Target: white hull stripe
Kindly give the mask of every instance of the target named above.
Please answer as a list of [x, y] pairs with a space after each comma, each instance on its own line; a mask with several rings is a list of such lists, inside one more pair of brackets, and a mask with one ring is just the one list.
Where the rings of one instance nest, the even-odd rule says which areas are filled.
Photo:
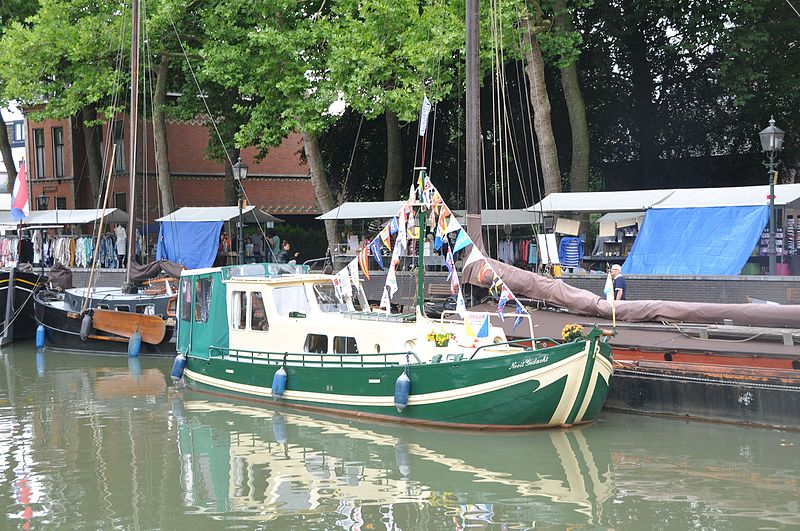
[[[573, 380], [572, 376], [576, 371], [579, 377], [585, 363], [586, 350], [561, 361], [538, 370], [529, 371], [502, 379], [457, 389], [417, 395], [412, 394], [409, 398], [409, 405], [427, 405], [447, 402], [471, 397], [509, 387], [533, 380], [540, 380], [539, 390], [568, 375], [568, 380]], [[327, 403], [345, 406], [361, 406], [390, 407], [394, 405], [394, 396], [368, 396], [321, 393], [290, 390], [286, 390], [283, 397], [288, 400], [319, 403]], [[271, 387], [242, 384], [208, 376], [186, 369], [185, 374], [191, 379], [202, 384], [248, 395], [267, 398], [271, 397]]]

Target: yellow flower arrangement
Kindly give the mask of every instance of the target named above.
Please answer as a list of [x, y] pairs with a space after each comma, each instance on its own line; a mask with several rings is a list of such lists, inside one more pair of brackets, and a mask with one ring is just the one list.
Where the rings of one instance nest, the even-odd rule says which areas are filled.
[[562, 330], [562, 339], [566, 342], [572, 341], [581, 338], [583, 335], [583, 327], [578, 324], [567, 324]]
[[434, 341], [437, 346], [446, 346], [450, 340], [455, 338], [455, 334], [446, 331], [442, 329], [438, 331], [432, 330], [427, 334], [426, 339], [429, 341]]

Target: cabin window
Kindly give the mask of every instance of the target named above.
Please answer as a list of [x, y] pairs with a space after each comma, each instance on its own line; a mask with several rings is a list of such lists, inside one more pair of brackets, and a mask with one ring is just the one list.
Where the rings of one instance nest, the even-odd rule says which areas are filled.
[[201, 278], [196, 281], [195, 306], [195, 321], [201, 323], [207, 323], [210, 311], [212, 284], [212, 280], [209, 276], [204, 278]]
[[319, 307], [322, 312], [330, 312], [347, 311], [347, 305], [338, 301], [334, 285], [331, 283], [320, 283], [313, 285], [314, 294]]
[[269, 325], [261, 292], [251, 292], [250, 306], [251, 310], [251, 329], [257, 331], [269, 331]]
[[334, 349], [334, 353], [345, 354], [358, 354], [358, 349], [355, 337], [341, 336], [336, 336], [333, 341]]
[[231, 326], [232, 328], [241, 330], [246, 328], [247, 310], [247, 294], [243, 291], [233, 291], [231, 299], [231, 320], [232, 318]]
[[136, 308], [136, 313], [148, 315], [155, 315], [155, 306], [151, 304], [147, 304], [145, 305], [136, 305], [135, 310]]
[[328, 352], [328, 339], [326, 335], [316, 334], [308, 334], [304, 346], [304, 352], [322, 354]]
[[281, 316], [288, 316], [290, 312], [294, 312], [307, 313], [309, 309], [309, 304], [304, 285], [295, 285], [275, 288], [273, 292], [276, 309], [277, 314]]
[[130, 312], [130, 306], [128, 305], [117, 305], [116, 307], [115, 305], [115, 310], [118, 311]]
[[108, 310], [109, 308], [110, 307], [106, 304], [98, 304], [97, 307], [99, 309], [103, 309]]
[[183, 278], [181, 281], [180, 293], [181, 291], [181, 321], [190, 321], [191, 315], [192, 298], [192, 293], [190, 288], [191, 282], [189, 278]]

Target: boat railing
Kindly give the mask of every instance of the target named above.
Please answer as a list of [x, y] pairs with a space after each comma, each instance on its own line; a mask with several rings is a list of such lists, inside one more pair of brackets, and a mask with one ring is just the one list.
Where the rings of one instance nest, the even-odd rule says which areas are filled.
[[410, 351], [382, 353], [309, 353], [279, 352], [259, 351], [217, 346], [211, 345], [209, 349], [209, 358], [224, 358], [253, 363], [264, 363], [268, 364], [331, 367], [365, 367], [398, 366], [404, 362], [391, 360], [391, 358], [405, 358], [405, 364], [422, 364], [416, 353]]
[[[534, 338], [534, 333], [532, 321], [530, 314], [526, 313], [508, 313], [503, 315], [506, 318], [515, 318], [513, 319], [521, 318], [528, 323], [529, 333], [529, 338]], [[446, 316], [451, 315], [458, 315], [460, 320], [462, 319], [457, 310], [444, 310], [441, 314], [439, 322], [443, 323]], [[469, 311], [468, 313], [472, 315], [489, 316], [490, 318], [497, 315], [495, 312], [475, 312]]]

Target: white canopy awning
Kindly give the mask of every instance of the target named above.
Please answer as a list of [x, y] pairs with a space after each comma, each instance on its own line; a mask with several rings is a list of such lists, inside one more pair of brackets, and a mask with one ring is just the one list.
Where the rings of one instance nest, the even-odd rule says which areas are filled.
[[[91, 209], [63, 210], [51, 210], [33, 211], [22, 221], [23, 225], [30, 226], [50, 226], [77, 225], [81, 224], [92, 223], [104, 217], [106, 223], [127, 223], [129, 218], [128, 214], [123, 211], [116, 208], [106, 209], [104, 216], [101, 210]], [[18, 223], [11, 218], [10, 211], [4, 211], [0, 213], [0, 224], [5, 225], [15, 225]]]
[[[220, 221], [229, 221], [239, 217], [239, 209], [235, 206], [222, 206], [220, 207], [183, 207], [170, 214], [157, 219], [158, 222], [197, 222]], [[261, 223], [278, 222], [282, 222], [283, 220], [272, 215], [261, 209], [251, 205], [242, 209], [242, 217], [245, 223], [252, 223], [257, 222]]]
[[635, 225], [643, 220], [645, 213], [644, 211], [630, 212], [613, 212], [605, 214], [596, 221], [599, 223], [614, 223], [616, 227], [625, 227]]
[[[553, 193], [547, 196], [544, 200], [528, 209], [532, 211], [553, 212], [630, 212], [647, 210], [649, 208], [689, 208], [762, 205], [768, 204], [769, 184], [756, 186], [649, 190], [598, 192]], [[800, 184], [783, 184], [775, 186], [775, 205], [780, 206], [800, 206]]]
[[391, 218], [395, 216], [405, 202], [403, 201], [377, 201], [373, 202], [346, 202], [339, 206], [317, 217], [316, 219], [323, 220], [341, 220], [362, 219]]
[[673, 190], [638, 190], [634, 191], [586, 192], [557, 193], [549, 194], [545, 199], [533, 206], [528, 208], [529, 211], [550, 213], [557, 212], [620, 212], [643, 211], [667, 197]]
[[[688, 208], [769, 205], [769, 184], [754, 186], [684, 189], [677, 189], [661, 202], [652, 206], [652, 208]], [[800, 206], [800, 184], [781, 184], [775, 186], [775, 206]]]
[[[347, 202], [336, 208], [316, 218], [322, 220], [373, 219], [386, 219], [394, 217], [406, 201], [376, 201], [374, 202]], [[523, 209], [483, 209], [482, 214], [482, 226], [526, 225], [541, 223], [541, 216], [538, 212], [534, 212]], [[464, 210], [458, 210], [453, 213], [463, 221], [464, 217]]]

